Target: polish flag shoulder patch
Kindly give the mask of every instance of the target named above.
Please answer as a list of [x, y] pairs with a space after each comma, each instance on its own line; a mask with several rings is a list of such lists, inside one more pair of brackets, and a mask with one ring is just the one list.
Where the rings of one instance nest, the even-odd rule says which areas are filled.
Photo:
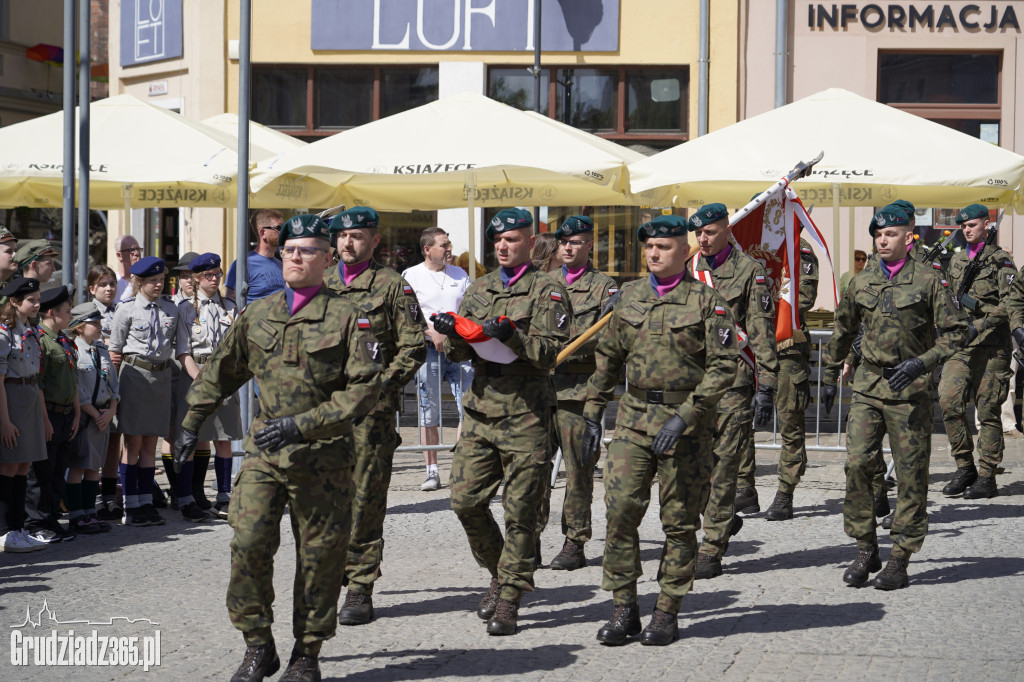
[[413, 295], [413, 288], [409, 285], [404, 283], [403, 288], [404, 294], [407, 296]]
[[724, 307], [715, 305], [714, 310], [715, 314], [720, 316], [724, 316], [726, 315], [726, 311]]
[[940, 279], [940, 281], [943, 286], [948, 288], [949, 284], [947, 280], [945, 279]]
[[551, 300], [559, 302], [562, 302], [562, 297], [561, 293], [556, 291], [551, 291], [550, 296]]
[[811, 248], [801, 247], [801, 249], [800, 249], [802, 253], [811, 254], [812, 252]]
[[757, 275], [756, 274], [755, 279], [756, 284], [760, 285], [764, 285], [766, 281], [766, 280], [765, 276], [761, 275]]
[[357, 323], [359, 329], [363, 330], [367, 330], [371, 329], [369, 320], [366, 318], [358, 318]]
[[616, 288], [612, 288], [608, 290], [608, 294], [609, 296], [613, 296], [620, 290]]
[[942, 265], [937, 261], [932, 263], [932, 267], [937, 270], [941, 270]]

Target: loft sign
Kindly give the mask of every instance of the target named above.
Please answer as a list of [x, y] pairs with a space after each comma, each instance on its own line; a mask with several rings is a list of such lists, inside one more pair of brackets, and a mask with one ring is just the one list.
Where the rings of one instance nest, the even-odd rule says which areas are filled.
[[986, 5], [972, 3], [956, 6], [945, 4], [892, 3], [884, 5], [877, 3], [860, 4], [854, 3], [809, 3], [807, 9], [807, 27], [813, 31], [842, 30], [859, 25], [870, 31], [879, 31], [887, 28], [891, 31], [927, 31], [1004, 32], [1008, 30], [1020, 32], [1020, 24], [1012, 2], [1004, 4], [991, 3]]

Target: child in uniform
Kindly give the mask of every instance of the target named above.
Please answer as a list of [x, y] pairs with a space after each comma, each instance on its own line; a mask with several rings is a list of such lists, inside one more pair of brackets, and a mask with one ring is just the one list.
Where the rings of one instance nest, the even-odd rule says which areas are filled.
[[[101, 502], [97, 511], [97, 518], [102, 521], [115, 520], [119, 522], [123, 519], [123, 510], [116, 491], [121, 453], [121, 438], [112, 422], [107, 429], [108, 443], [102, 467], [102, 476], [100, 484]], [[98, 265], [91, 268], [87, 276], [87, 286], [92, 298], [92, 302], [101, 314], [102, 342], [108, 345], [116, 306], [117, 276], [112, 269], [104, 265]]]

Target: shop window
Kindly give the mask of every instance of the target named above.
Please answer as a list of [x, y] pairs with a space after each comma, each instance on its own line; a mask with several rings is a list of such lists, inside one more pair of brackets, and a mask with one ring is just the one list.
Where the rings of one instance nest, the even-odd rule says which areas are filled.
[[627, 71], [627, 98], [625, 131], [651, 131], [684, 130], [687, 113], [687, 103], [684, 96], [688, 85], [685, 75], [677, 71]]
[[618, 79], [618, 71], [590, 69], [559, 69], [556, 73], [557, 86], [556, 109], [555, 118], [575, 127], [592, 132], [616, 130]]
[[374, 80], [372, 70], [353, 71], [334, 69], [316, 69], [314, 77], [315, 111], [313, 126], [318, 129], [343, 129], [357, 126], [372, 120], [372, 108]]
[[307, 74], [305, 69], [278, 69], [270, 70], [254, 69], [252, 75], [252, 101], [253, 119], [268, 126], [283, 128], [305, 128], [307, 116], [307, 100], [306, 96]]
[[[519, 109], [529, 111], [534, 110], [534, 75], [524, 68], [496, 68], [490, 70], [489, 79], [489, 96], [493, 99]], [[540, 106], [538, 111], [545, 116], [549, 115], [549, 101], [548, 101], [550, 74], [548, 69], [542, 69], [540, 75], [541, 84], [540, 91]]]
[[433, 67], [415, 69], [382, 70], [380, 117], [385, 117], [429, 103], [438, 99], [438, 69]]

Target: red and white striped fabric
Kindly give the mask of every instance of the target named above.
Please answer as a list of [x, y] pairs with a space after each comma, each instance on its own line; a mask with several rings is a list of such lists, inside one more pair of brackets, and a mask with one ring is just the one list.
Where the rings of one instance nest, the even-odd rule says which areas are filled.
[[481, 325], [454, 313], [450, 313], [455, 319], [455, 328], [460, 337], [467, 341], [477, 356], [484, 360], [501, 364], [510, 364], [519, 358], [513, 351], [498, 339], [488, 337], [483, 331]]
[[[757, 372], [756, 359], [752, 349], [749, 345], [747, 332], [736, 324], [738, 345], [741, 359], [755, 372], [755, 388], [757, 385]], [[712, 288], [714, 288], [714, 284], [711, 270], [706, 270], [702, 271], [697, 269], [701, 255], [699, 250], [691, 260], [691, 270], [694, 278]], [[717, 314], [721, 307], [716, 306], [715, 310]], [[725, 315], [725, 310], [721, 309], [721, 314]]]

